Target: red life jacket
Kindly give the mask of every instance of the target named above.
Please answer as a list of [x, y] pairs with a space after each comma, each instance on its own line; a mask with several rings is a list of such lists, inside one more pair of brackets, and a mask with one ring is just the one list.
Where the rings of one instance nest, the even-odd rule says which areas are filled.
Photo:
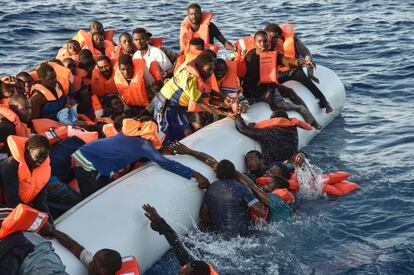
[[[86, 46], [87, 42], [87, 41], [92, 39], [92, 34], [89, 32], [84, 31], [86, 30], [79, 30], [77, 34], [71, 39], [79, 42], [81, 48], [83, 48]], [[104, 38], [105, 40], [110, 42], [114, 47], [116, 44], [113, 38], [116, 32], [116, 30], [114, 29], [109, 29], [104, 31]], [[67, 45], [63, 46], [66, 47], [66, 46]]]
[[237, 40], [235, 43], [236, 53], [235, 60], [238, 61], [242, 60], [245, 56], [250, 50], [255, 48], [254, 37], [254, 35], [250, 35]]
[[0, 118], [2, 117], [13, 123], [15, 126], [15, 132], [17, 136], [24, 137], [28, 138], [31, 131], [30, 130], [25, 123], [21, 122], [20, 119], [16, 113], [12, 111], [9, 107], [2, 105], [0, 105]]
[[146, 68], [146, 63], [145, 59], [133, 59], [133, 75], [131, 80], [128, 84], [118, 67], [116, 70], [114, 79], [116, 87], [125, 103], [130, 106], [135, 106], [146, 107], [149, 103], [149, 101], [145, 84], [144, 76]]
[[[284, 56], [291, 58], [295, 58], [296, 56], [294, 38], [294, 25], [292, 24], [286, 23], [288, 24], [281, 24], [278, 26], [282, 29], [284, 41], [283, 42], [283, 49], [282, 49]], [[290, 69], [283, 66], [279, 66], [278, 70], [281, 72], [285, 72], [289, 70]], [[279, 50], [281, 46], [278, 43], [278, 45]]]
[[276, 195], [283, 199], [286, 203], [290, 203], [294, 202], [294, 197], [292, 193], [287, 189], [285, 188], [281, 188], [283, 189], [276, 189], [272, 191], [272, 194]]
[[48, 62], [48, 66], [49, 64], [54, 70], [56, 74], [57, 81], [61, 84], [64, 91], [66, 95], [69, 93], [70, 83], [72, 82], [71, 79], [72, 74], [70, 69], [63, 66], [59, 64], [52, 62]]
[[14, 209], [7, 217], [2, 223], [0, 230], [0, 240], [11, 234], [17, 232], [22, 231], [37, 232], [44, 226], [49, 216], [45, 213], [32, 208], [24, 204], [18, 204]]
[[128, 256], [122, 258], [122, 264], [121, 269], [117, 271], [115, 275], [140, 275], [140, 269], [139, 264], [135, 257], [136, 256]]
[[26, 204], [28, 204], [34, 200], [37, 195], [43, 188], [47, 183], [50, 178], [51, 174], [50, 160], [49, 157], [38, 167], [31, 172], [27, 164], [24, 156], [25, 154], [25, 146], [28, 139], [26, 138], [11, 135], [7, 138], [7, 142], [13, 157], [19, 164], [18, 169], [19, 191], [19, 195], [22, 201]]
[[114, 78], [115, 74], [115, 70], [113, 70], [112, 76], [108, 79], [107, 79], [102, 75], [97, 67], [95, 67], [92, 73], [91, 83], [92, 93], [93, 94], [102, 97], [110, 93], [115, 93], [117, 92], [117, 88], [115, 84]]
[[188, 16], [187, 15], [183, 21], [182, 21], [180, 29], [180, 53], [183, 54], [187, 48], [189, 44], [189, 41], [193, 38], [202, 38], [206, 44], [207, 43], [209, 42], [209, 26], [211, 22], [213, 15], [213, 13], [202, 13], [202, 15], [199, 29], [195, 32], [193, 32], [191, 28], [191, 24], [188, 18]]
[[79, 55], [77, 54], [73, 55], [67, 50], [66, 45], [60, 49], [59, 50], [55, 58], [61, 61], [62, 61], [67, 58], [72, 58], [77, 64], [79, 60]]
[[163, 45], [163, 37], [152, 37], [149, 39], [149, 43], [150, 45], [158, 48], [161, 49]]
[[277, 76], [277, 52], [275, 51], [270, 51], [266, 52], [260, 53], [259, 57], [260, 67], [260, 78], [259, 83], [262, 84], [274, 83], [278, 83]]
[[331, 196], [340, 196], [345, 195], [360, 188], [361, 187], [357, 184], [352, 182], [346, 181], [343, 181], [332, 184], [325, 184], [323, 188], [323, 191], [327, 194]]
[[67, 130], [67, 126], [62, 123], [56, 121], [51, 119], [43, 118], [39, 118], [41, 119], [33, 119], [32, 122], [34, 128], [36, 133], [40, 135], [42, 135], [46, 137], [52, 145], [58, 142], [67, 138], [68, 136]]
[[87, 78], [88, 72], [85, 70], [80, 68], [76, 68], [76, 73], [77, 74], [73, 75], [73, 84], [75, 91], [79, 91], [80, 89], [83, 85], [87, 85], [89, 81]]
[[290, 118], [288, 119], [280, 117], [276, 117], [278, 118], [274, 118], [267, 120], [262, 121], [255, 124], [254, 128], [260, 129], [274, 127], [294, 127], [294, 126], [307, 130], [312, 130], [312, 127], [307, 123], [303, 121], [296, 118]]
[[239, 79], [237, 75], [237, 62], [235, 61], [226, 60], [227, 70], [226, 75], [220, 80], [218, 80], [218, 86], [220, 90], [220, 92], [229, 96], [237, 100], [238, 92], [240, 89], [240, 83]]

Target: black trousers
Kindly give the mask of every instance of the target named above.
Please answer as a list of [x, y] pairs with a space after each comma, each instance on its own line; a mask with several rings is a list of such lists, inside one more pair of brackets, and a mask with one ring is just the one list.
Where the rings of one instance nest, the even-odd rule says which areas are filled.
[[91, 171], [87, 171], [84, 169], [80, 167], [76, 167], [75, 169], [74, 167], [74, 173], [76, 178], [78, 182], [79, 188], [81, 192], [82, 198], [85, 198], [97, 191], [111, 182], [111, 179], [108, 177], [100, 175], [98, 171], [95, 170]]

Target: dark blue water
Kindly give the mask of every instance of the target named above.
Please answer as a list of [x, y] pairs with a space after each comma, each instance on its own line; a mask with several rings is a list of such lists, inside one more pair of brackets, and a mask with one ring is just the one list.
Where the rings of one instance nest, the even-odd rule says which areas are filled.
[[[212, 262], [222, 274], [414, 274], [414, 160], [414, 110], [414, 62], [414, 1], [293, 1], [240, 1], [206, 1], [202, 3], [203, 10], [216, 12], [214, 21], [231, 41], [262, 28], [266, 22], [294, 22], [298, 33], [314, 54], [316, 62], [332, 69], [340, 76], [347, 90], [347, 102], [341, 115], [306, 147], [313, 161], [326, 171], [345, 170], [353, 173], [352, 180], [361, 184], [362, 190], [340, 198], [301, 201], [301, 209], [292, 221], [259, 229], [261, 234], [251, 239], [237, 239], [230, 242], [195, 231], [185, 238], [195, 255]], [[56, 1], [25, 1], [11, 2], [1, 1], [0, 22], [0, 74], [14, 74], [54, 55], [57, 49], [81, 27], [87, 28], [93, 18], [102, 21], [106, 27], [112, 27], [122, 31], [130, 31], [136, 27], [145, 27], [154, 34], [164, 36], [167, 46], [177, 49], [180, 22], [185, 14], [186, 1]], [[176, 274], [177, 264], [170, 252], [146, 274]]]

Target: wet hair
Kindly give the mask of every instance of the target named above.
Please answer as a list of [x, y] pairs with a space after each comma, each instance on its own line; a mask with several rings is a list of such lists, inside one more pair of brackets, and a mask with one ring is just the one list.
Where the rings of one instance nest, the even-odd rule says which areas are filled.
[[80, 49], [80, 44], [77, 40], [71, 39], [73, 40], [70, 40], [66, 43], [69, 44], [77, 44], [79, 47]]
[[255, 40], [257, 36], [262, 35], [266, 37], [268, 37], [267, 33], [265, 31], [261, 30], [259, 31], [258, 31], [254, 34], [254, 38]]
[[279, 189], [284, 188], [288, 188], [289, 190], [290, 186], [290, 185], [287, 179], [281, 176], [276, 176], [272, 177], [272, 178], [275, 183], [275, 187]]
[[204, 51], [204, 48], [205, 42], [202, 38], [196, 37], [197, 38], [192, 38], [189, 42], [190, 45], [201, 46]]
[[287, 167], [284, 165], [277, 164], [273, 165], [270, 169], [271, 169], [275, 166], [277, 166], [280, 170], [280, 176], [286, 179], [289, 179], [291, 174], [291, 173]]
[[123, 65], [129, 65], [133, 66], [133, 64], [132, 57], [129, 55], [125, 54], [121, 54], [118, 60], [118, 66]]
[[133, 34], [144, 34], [148, 37], [146, 38], [149, 38], [153, 35], [145, 30], [147, 29], [141, 28], [135, 28], [132, 33]]
[[217, 55], [213, 50], [209, 49], [206, 49], [202, 52], [206, 54], [207, 54], [213, 58], [213, 59], [217, 59]]
[[226, 69], [227, 71], [227, 64], [225, 60], [221, 58], [218, 58], [216, 62], [216, 66], [221, 65], [223, 65]]
[[41, 135], [33, 135], [28, 138], [26, 145], [26, 147], [28, 150], [33, 149], [37, 149], [41, 148], [45, 149], [49, 151], [51, 150], [51, 146], [50, 143], [47, 138]]
[[110, 65], [111, 63], [111, 61], [109, 57], [105, 55], [99, 55], [101, 56], [97, 57], [96, 62], [97, 63], [104, 60], [108, 62]]
[[102, 249], [97, 252], [99, 252], [103, 254], [104, 259], [101, 263], [103, 267], [107, 269], [108, 273], [106, 274], [114, 274], [121, 269], [122, 265], [122, 258], [119, 252], [111, 249]]
[[187, 6], [187, 11], [191, 9], [198, 9], [201, 13], [201, 6], [199, 4], [195, 3], [192, 3]]
[[279, 37], [283, 35], [283, 31], [282, 30], [279, 26], [278, 24], [270, 23], [269, 24], [268, 23], [264, 29], [265, 32], [270, 32], [277, 33]]
[[40, 80], [41, 79], [45, 79], [47, 72], [52, 71], [54, 71], [53, 67], [46, 63], [41, 63], [40, 65], [36, 67], [36, 72]]
[[22, 71], [23, 72], [19, 72], [16, 76], [16, 78], [20, 78], [21, 77], [27, 79], [29, 79], [33, 81], [33, 80], [30, 74], [26, 72]]
[[235, 168], [234, 164], [230, 161], [226, 159], [224, 159], [219, 162], [217, 166], [217, 175], [216, 175], [219, 180], [230, 180], [234, 179], [235, 175]]
[[262, 160], [263, 158], [263, 154], [260, 152], [256, 150], [252, 150], [248, 152], [247, 152], [245, 156], [245, 161], [247, 157], [251, 155], [255, 155], [259, 160]]
[[119, 43], [121, 39], [123, 36], [126, 36], [132, 39], [132, 38], [131, 34], [127, 32], [124, 32], [120, 34], [119, 37]]
[[213, 62], [214, 61], [210, 54], [209, 54], [204, 51], [204, 52], [199, 55], [195, 58], [194, 63], [197, 67], [202, 67], [209, 63]]
[[288, 114], [284, 111], [280, 110], [275, 110], [277, 111], [272, 112], [271, 118], [274, 118], [279, 117], [289, 119], [289, 118]]
[[209, 266], [206, 262], [197, 260], [195, 261], [194, 261], [189, 264], [191, 268], [191, 271], [187, 274], [190, 275], [210, 275], [210, 268]]

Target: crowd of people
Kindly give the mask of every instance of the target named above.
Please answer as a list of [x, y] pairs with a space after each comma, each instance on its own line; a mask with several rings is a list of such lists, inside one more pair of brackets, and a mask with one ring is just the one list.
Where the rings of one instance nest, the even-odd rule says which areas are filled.
[[[187, 6], [187, 15], [181, 24], [179, 41], [180, 49], [177, 53], [163, 46], [162, 37], [155, 37], [145, 28], [135, 28], [132, 33], [122, 32], [116, 44], [113, 30], [105, 30], [101, 22], [93, 21], [89, 31], [81, 30], [60, 49], [55, 58], [36, 65], [34, 70], [1, 77], [0, 88], [0, 202], [4, 207], [0, 219], [3, 223], [0, 233], [0, 274], [66, 274], [64, 266], [48, 241], [36, 233], [55, 238], [77, 256], [88, 268], [91, 274], [121, 274], [119, 270], [137, 272], [136, 259], [124, 261], [118, 251], [103, 249], [93, 254], [63, 232], [53, 228], [53, 220], [82, 200], [125, 174], [149, 161], [153, 161], [164, 169], [188, 179], [195, 178], [200, 189], [206, 189], [200, 212], [200, 229], [226, 235], [227, 237], [251, 235], [249, 224], [253, 221], [273, 222], [286, 219], [291, 215], [297, 186], [290, 180], [296, 166], [302, 165], [305, 155], [298, 151], [298, 128], [309, 130], [321, 128], [301, 98], [290, 88], [282, 84], [289, 80], [295, 80], [306, 86], [319, 102], [319, 106], [327, 113], [332, 111], [330, 104], [315, 84], [320, 82], [313, 74], [314, 63], [311, 53], [294, 32], [293, 24], [268, 24], [262, 29], [231, 44], [212, 21], [213, 13], [203, 12], [198, 3]], [[197, 152], [178, 142], [185, 137], [224, 116], [234, 119], [236, 130], [260, 143], [261, 151], [249, 151], [245, 157], [246, 171], [237, 171], [230, 160], [216, 160], [204, 152]], [[152, 206], [144, 204], [143, 208], [154, 230], [165, 236], [173, 248], [182, 266], [180, 274], [214, 274], [214, 268], [206, 262], [195, 259], [188, 253], [173, 230]], [[211, 184], [202, 174], [178, 162], [165, 158], [163, 154], [186, 154], [206, 163], [216, 172], [217, 180]], [[241, 117], [255, 102], [267, 102], [273, 111], [268, 120], [257, 123], [248, 123]], [[220, 47], [215, 41], [221, 42], [223, 48], [234, 53], [234, 58], [227, 60], [216, 57]], [[286, 111], [298, 111], [306, 121], [288, 117]], [[306, 75], [302, 66], [309, 68]]]

